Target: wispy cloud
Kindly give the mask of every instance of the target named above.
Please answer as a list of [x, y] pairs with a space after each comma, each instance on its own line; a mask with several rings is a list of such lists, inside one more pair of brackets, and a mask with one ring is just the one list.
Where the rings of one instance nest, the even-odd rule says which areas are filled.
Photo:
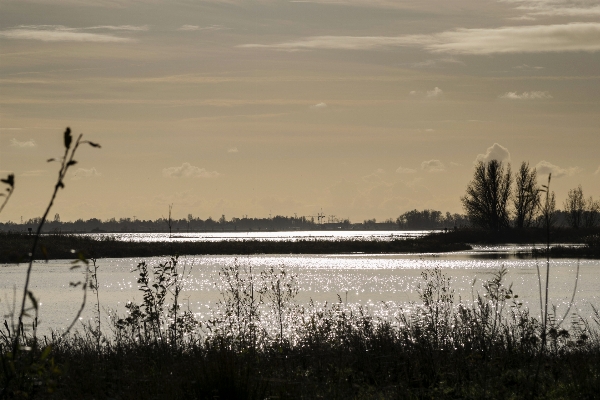
[[598, 168], [594, 173], [594, 175], [600, 175], [600, 165]]
[[200, 30], [200, 26], [196, 25], [183, 25], [179, 28], [177, 29], [180, 31], [195, 31]]
[[433, 90], [429, 91], [426, 92], [427, 97], [438, 97], [442, 95], [443, 93], [443, 92], [440, 88], [436, 87]]
[[486, 163], [492, 160], [495, 160], [503, 162], [510, 162], [511, 158], [510, 153], [507, 148], [495, 142], [492, 146], [487, 149], [485, 154], [479, 154], [476, 159], [476, 163], [480, 161]]
[[81, 29], [90, 30], [102, 30], [123, 31], [148, 31], [150, 26], [146, 25], [141, 26], [127, 25], [98, 25], [100, 26], [95, 26], [83, 28]]
[[439, 160], [434, 160], [423, 161], [421, 164], [421, 169], [428, 172], [442, 172], [446, 170], [446, 169], [445, 165]]
[[238, 147], [234, 147], [230, 148], [226, 151], [229, 153], [237, 153], [239, 152], [237, 148]]
[[310, 109], [315, 110], [321, 110], [327, 108], [327, 104], [323, 102], [321, 102], [310, 106]]
[[544, 67], [538, 66], [530, 66], [526, 64], [524, 64], [517, 66], [513, 67], [514, 69], [526, 71], [538, 71], [544, 69]]
[[577, 167], [562, 168], [549, 162], [542, 160], [535, 167], [538, 173], [542, 175], [546, 175], [550, 173], [556, 178], [564, 176], [571, 176], [581, 171], [581, 168]]
[[456, 64], [465, 65], [465, 63], [455, 58], [449, 57], [447, 58], [433, 59], [429, 59], [424, 61], [410, 64], [407, 64], [415, 68], [428, 68], [439, 67], [444, 64]]
[[600, 5], [598, 5], [596, 0], [578, 0], [576, 1], [566, 0], [507, 0], [510, 2], [520, 4], [516, 9], [525, 12], [524, 17], [575, 17], [596, 17], [600, 15]]
[[87, 29], [127, 30], [144, 30], [142, 29], [135, 29], [131, 26], [101, 26], [86, 28], [72, 28], [56, 25], [39, 25], [35, 26], [22, 26], [0, 31], [0, 38], [15, 39], [36, 40], [48, 42], [59, 42], [63, 41], [78, 42], [98, 42], [102, 43], [113, 42], [131, 42], [135, 39], [115, 36], [111, 34], [83, 32]]
[[190, 25], [186, 24], [177, 29], [180, 31], [212, 31], [229, 29], [221, 25], [213, 25], [202, 27], [198, 25]]
[[11, 144], [10, 144], [12, 147], [27, 148], [35, 147], [36, 146], [36, 142], [32, 139], [31, 139], [28, 141], [24, 141], [22, 142], [17, 140], [17, 139], [14, 138], [10, 140]]
[[506, 92], [498, 97], [502, 99], [517, 100], [525, 100], [548, 99], [552, 99], [553, 97], [549, 92], [545, 91], [532, 91], [530, 92], [524, 92], [520, 94], [517, 92]]
[[432, 99], [433, 98], [438, 98], [443, 96], [443, 90], [438, 87], [434, 87], [432, 90], [428, 90], [424, 92], [414, 90], [409, 92], [409, 95], [415, 97], [419, 98], [420, 97], [424, 97]]
[[524, 26], [509, 26], [496, 28], [474, 29], [462, 28], [429, 35], [379, 36], [319, 36], [303, 38], [298, 40], [273, 44], [246, 44], [239, 46], [245, 48], [259, 48], [290, 51], [325, 49], [354, 50], [374, 50], [383, 48], [405, 46], [417, 46], [434, 53], [465, 54], [475, 54], [484, 55], [500, 53], [533, 53], [579, 51], [593, 52], [600, 51], [600, 23], [596, 22], [584, 23], [579, 22], [564, 24]]
[[177, 167], [169, 167], [163, 169], [163, 176], [171, 178], [214, 178], [220, 175], [217, 171], [207, 171], [206, 169], [197, 167], [185, 162], [181, 166]]
[[367, 36], [360, 37], [356, 36], [321, 36], [309, 37], [294, 41], [286, 42], [275, 44], [246, 44], [238, 46], [244, 48], [261, 48], [292, 51], [304, 50], [323, 49], [360, 50], [369, 50], [393, 46], [409, 46], [430, 44], [434, 41], [433, 37], [428, 35], [408, 35], [397, 37]]
[[415, 169], [400, 167], [397, 170], [396, 168], [396, 173], [403, 174], [413, 174], [417, 172]]
[[89, 169], [81, 168], [79, 168], [73, 172], [73, 176], [72, 179], [74, 180], [78, 180], [86, 178], [97, 177], [101, 176], [101, 172], [100, 174], [96, 169], [96, 168], [93, 167]]

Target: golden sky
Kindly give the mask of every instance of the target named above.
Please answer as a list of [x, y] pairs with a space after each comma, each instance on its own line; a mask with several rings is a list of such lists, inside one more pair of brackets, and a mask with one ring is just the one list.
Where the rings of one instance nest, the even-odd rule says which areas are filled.
[[551, 171], [559, 205], [569, 189], [581, 184], [586, 196], [600, 197], [600, 6], [597, 0], [420, 0], [263, 1], [95, 0], [5, 0], [0, 3], [0, 172], [16, 174], [16, 192], [0, 217], [1, 221], [40, 216], [51, 192], [58, 165], [44, 160], [62, 155], [62, 133], [66, 126], [103, 146], [101, 150], [82, 148], [54, 210], [65, 220], [118, 217], [156, 218], [166, 215], [171, 202], [175, 218], [221, 216], [315, 215], [318, 211], [355, 221], [392, 218], [413, 208], [461, 212], [460, 200], [477, 159], [497, 158], [511, 162], [514, 171], [523, 160], [536, 167], [542, 181]]

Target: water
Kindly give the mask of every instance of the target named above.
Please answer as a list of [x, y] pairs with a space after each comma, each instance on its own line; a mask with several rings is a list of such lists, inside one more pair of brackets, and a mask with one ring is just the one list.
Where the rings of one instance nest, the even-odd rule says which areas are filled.
[[[182, 257], [179, 261], [191, 272], [186, 276], [182, 304], [204, 319], [220, 296], [218, 272], [221, 268], [236, 261], [250, 267], [257, 272], [265, 268], [284, 266], [288, 272], [296, 274], [300, 291], [297, 299], [300, 304], [307, 304], [311, 299], [317, 302], [337, 302], [339, 298], [352, 305], [366, 305], [375, 314], [383, 314], [390, 308], [410, 308], [411, 303], [419, 300], [417, 290], [423, 270], [439, 266], [450, 279], [457, 297], [468, 303], [478, 292], [483, 293], [481, 282], [491, 278], [493, 272], [504, 266], [509, 271], [505, 281], [513, 284], [513, 290], [534, 316], [539, 316], [539, 291], [537, 275], [537, 265], [545, 277], [545, 261], [518, 256], [515, 252], [529, 249], [525, 247], [504, 245], [477, 247], [473, 250], [443, 254], [399, 254], [377, 255], [355, 254], [333, 255], [260, 255], [239, 257], [220, 256]], [[30, 287], [40, 304], [39, 319], [42, 332], [66, 327], [74, 317], [81, 303], [82, 292], [80, 287], [74, 289], [69, 283], [83, 280], [81, 269], [71, 269], [73, 265], [69, 259], [35, 263]], [[577, 265], [579, 264], [579, 277], [577, 291], [572, 310], [587, 318], [591, 313], [591, 305], [600, 306], [600, 260], [551, 259], [550, 290], [551, 304], [556, 306], [558, 315], [562, 317], [570, 302], [575, 281]], [[122, 315], [125, 311], [124, 304], [128, 301], [140, 302], [143, 296], [137, 289], [137, 275], [131, 272], [142, 259], [134, 258], [98, 259], [99, 270], [100, 298], [104, 316], [107, 309], [113, 309]], [[23, 286], [27, 265], [0, 265], [0, 309], [7, 315], [13, 306], [14, 288]], [[88, 303], [82, 316], [82, 322], [92, 319], [95, 299], [88, 294]], [[164, 261], [163, 257], [144, 258], [151, 266]], [[15, 297], [20, 298], [21, 294], [17, 289]]]
[[354, 231], [342, 230], [334, 231], [300, 231], [272, 232], [264, 231], [234, 232], [176, 232], [171, 235], [167, 233], [88, 233], [80, 235], [88, 236], [100, 239], [108, 237], [126, 241], [147, 242], [167, 241], [178, 242], [200, 241], [245, 240], [265, 240], [269, 241], [298, 240], [350, 240], [354, 239], [369, 240], [388, 240], [420, 237], [435, 231]]

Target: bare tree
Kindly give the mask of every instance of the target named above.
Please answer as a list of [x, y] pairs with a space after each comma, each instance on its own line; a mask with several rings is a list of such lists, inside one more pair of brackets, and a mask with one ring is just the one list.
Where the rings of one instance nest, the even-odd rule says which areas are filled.
[[581, 185], [580, 184], [577, 188], [569, 190], [567, 197], [563, 205], [566, 213], [567, 221], [571, 228], [577, 229], [581, 227], [583, 222], [584, 212], [586, 205]]
[[517, 228], [526, 228], [531, 226], [535, 219], [537, 213], [540, 207], [540, 188], [538, 187], [536, 170], [529, 167], [529, 163], [523, 162], [515, 178], [515, 182], [516, 186], [513, 200], [513, 204], [515, 211], [515, 224]]
[[511, 174], [510, 163], [505, 170], [502, 162], [497, 160], [492, 160], [486, 163], [480, 161], [476, 166], [473, 179], [468, 185], [465, 196], [460, 199], [470, 220], [473, 225], [487, 229], [498, 230], [509, 226], [509, 220], [508, 203], [511, 196]]
[[584, 211], [583, 216], [583, 226], [587, 228], [592, 228], [598, 226], [600, 219], [600, 200], [593, 201], [595, 200], [590, 196], [586, 202]]

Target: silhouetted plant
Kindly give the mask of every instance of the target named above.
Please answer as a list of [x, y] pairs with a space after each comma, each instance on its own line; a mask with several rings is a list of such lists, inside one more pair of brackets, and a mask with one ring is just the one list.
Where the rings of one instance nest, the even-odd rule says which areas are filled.
[[[29, 288], [35, 254], [43, 226], [53, 205], [59, 190], [65, 187], [64, 180], [70, 167], [78, 163], [73, 159], [80, 144], [88, 144], [93, 147], [101, 147], [96, 143], [82, 140], [82, 133], [78, 137], [74, 143], [70, 128], [67, 127], [63, 135], [63, 141], [65, 149], [63, 157], [59, 160], [60, 166], [56, 183], [52, 195], [44, 213], [40, 220], [35, 234], [33, 238], [21, 301], [18, 310], [12, 309], [11, 314], [11, 320], [17, 314], [17, 321], [11, 323], [10, 327], [5, 323], [6, 332], [5, 341], [0, 349], [4, 374], [4, 385], [1, 389], [0, 397], [11, 396], [22, 392], [26, 394], [34, 391], [35, 386], [32, 382], [32, 373], [40, 375], [49, 374], [54, 374], [58, 371], [54, 366], [52, 358], [48, 359], [52, 347], [47, 345], [40, 354], [37, 348], [37, 324], [38, 302], [33, 293]], [[66, 335], [78, 319], [85, 304], [89, 270], [86, 268], [85, 281], [71, 285], [77, 286], [81, 283], [83, 290], [83, 303], [73, 321], [62, 336]], [[34, 314], [31, 325], [33, 332], [32, 337], [25, 337], [26, 329], [24, 322], [24, 317], [29, 317], [32, 311]], [[9, 185], [9, 193], [2, 206], [1, 211], [14, 189], [14, 177], [11, 173], [3, 182]], [[80, 252], [75, 263], [82, 261], [87, 265], [87, 261]], [[42, 254], [46, 254], [46, 248], [41, 247]], [[5, 352], [6, 346], [10, 346], [11, 351]], [[32, 304], [27, 307], [27, 299]], [[49, 158], [48, 162], [57, 161]], [[33, 348], [27, 345], [33, 343]], [[46, 389], [51, 390], [51, 384]]]
[[8, 174], [7, 178], [3, 179], [0, 179], [0, 183], [1, 182], [9, 186], [5, 189], [7, 193], [0, 193], [0, 197], [6, 197], [0, 206], [0, 212], [3, 212], [2, 211], [9, 200], [14, 190], [14, 186], [15, 182], [14, 178], [14, 174]]
[[[122, 341], [162, 344], [166, 344], [176, 347], [182, 343], [186, 336], [196, 328], [197, 322], [190, 310], [180, 313], [179, 298], [183, 283], [181, 277], [186, 275], [186, 266], [180, 269], [178, 257], [171, 257], [170, 259], [150, 269], [146, 262], [141, 262], [137, 266], [139, 290], [143, 292], [143, 302], [139, 305], [132, 302], [127, 303], [128, 316], [121, 318], [112, 317], [116, 332], [117, 338]], [[168, 299], [172, 301], [171, 305], [165, 304]]]
[[264, 338], [264, 332], [260, 331], [259, 318], [259, 310], [264, 301], [265, 286], [256, 278], [261, 276], [254, 273], [251, 264], [243, 264], [236, 258], [233, 263], [223, 267], [219, 273], [221, 293], [221, 298], [217, 305], [217, 313], [207, 326], [209, 330], [228, 339], [230, 345], [235, 349], [256, 349], [259, 340]]
[[278, 335], [277, 339], [280, 345], [285, 342], [284, 333], [293, 323], [293, 312], [296, 311], [295, 298], [299, 291], [296, 281], [296, 276], [292, 274], [288, 274], [283, 266], [276, 269], [271, 267], [261, 273], [262, 280], [266, 286], [264, 293], [266, 300], [275, 316], [278, 327]]

